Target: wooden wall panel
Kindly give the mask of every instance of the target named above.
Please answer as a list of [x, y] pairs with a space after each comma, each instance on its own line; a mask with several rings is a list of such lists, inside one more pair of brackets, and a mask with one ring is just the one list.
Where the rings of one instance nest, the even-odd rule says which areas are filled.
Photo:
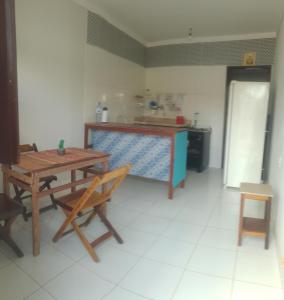
[[18, 158], [19, 131], [18, 116], [18, 102], [17, 79], [16, 41], [15, 22], [15, 5], [14, 0], [1, 0], [0, 3], [0, 163], [8, 163], [8, 164], [17, 162]]

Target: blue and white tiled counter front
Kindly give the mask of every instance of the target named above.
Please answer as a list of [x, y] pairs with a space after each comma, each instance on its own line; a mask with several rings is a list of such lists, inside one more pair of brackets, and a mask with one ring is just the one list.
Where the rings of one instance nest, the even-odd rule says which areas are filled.
[[111, 154], [110, 161], [110, 170], [130, 163], [132, 167], [129, 174], [168, 182], [170, 174], [170, 153], [171, 141], [169, 137], [165, 137], [132, 133], [117, 132], [100, 130], [92, 130], [92, 145], [93, 149]]
[[[110, 170], [130, 163], [132, 166], [130, 173], [132, 175], [168, 182], [169, 186], [169, 198], [172, 198], [174, 188], [184, 184], [186, 173], [187, 143], [187, 131], [179, 130], [172, 128], [163, 128], [132, 125], [110, 124], [103, 124], [89, 123], [85, 125], [85, 147], [90, 146], [95, 150], [111, 154], [109, 163]], [[87, 136], [90, 136], [90, 144]]]

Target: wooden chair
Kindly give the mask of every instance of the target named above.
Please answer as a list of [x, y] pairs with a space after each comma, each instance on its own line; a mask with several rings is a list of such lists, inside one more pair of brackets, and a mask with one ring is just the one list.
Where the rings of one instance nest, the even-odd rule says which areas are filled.
[[9, 245], [17, 255], [17, 256], [22, 257], [23, 255], [22, 251], [20, 250], [16, 244], [12, 239], [10, 236], [10, 233], [11, 227], [17, 216], [22, 213], [23, 209], [22, 205], [6, 196], [5, 194], [0, 194], [0, 224], [1, 222], [4, 224], [0, 225], [0, 239], [1, 239]]
[[[26, 195], [26, 191], [22, 189], [20, 189], [15, 183], [14, 185], [15, 195], [14, 199], [23, 205], [23, 200], [30, 198], [32, 198], [30, 194]], [[46, 177], [45, 177], [40, 180], [42, 184], [38, 190], [42, 191], [46, 189], [51, 189], [51, 184], [52, 182], [57, 180], [57, 176], [48, 176]], [[32, 145], [28, 144], [20, 145], [19, 148], [20, 153], [34, 152], [38, 152], [38, 150], [37, 146], [34, 142]], [[44, 212], [51, 209], [57, 209], [55, 198], [53, 194], [51, 194], [50, 197], [52, 204], [40, 209], [40, 213]], [[30, 216], [31, 217], [32, 213], [27, 211], [26, 207], [24, 205], [23, 213], [23, 217], [26, 222]], [[30, 174], [25, 174], [28, 175]]]
[[[56, 202], [63, 210], [66, 216], [66, 219], [53, 238], [53, 242], [57, 242], [61, 237], [71, 232], [75, 231], [84, 246], [94, 261], [99, 262], [99, 259], [94, 249], [94, 247], [106, 239], [112, 236], [116, 239], [118, 243], [123, 243], [123, 241], [110, 222], [105, 215], [106, 202], [110, 199], [112, 194], [120, 185], [128, 173], [131, 165], [127, 165], [109, 172], [108, 172], [101, 176], [96, 176], [88, 188], [84, 188], [57, 199]], [[91, 242], [88, 241], [84, 234], [79, 228], [83, 226], [87, 226], [97, 214], [108, 230], [107, 232], [95, 240]], [[89, 215], [83, 223], [79, 224], [75, 221], [85, 215]], [[73, 229], [65, 231], [70, 224], [72, 225]], [[96, 191], [101, 187], [102, 187], [101, 191]]]

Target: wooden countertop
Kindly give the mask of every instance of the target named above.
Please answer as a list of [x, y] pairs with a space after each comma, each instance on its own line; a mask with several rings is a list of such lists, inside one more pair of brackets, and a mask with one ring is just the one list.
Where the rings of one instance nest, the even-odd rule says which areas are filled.
[[256, 195], [269, 197], [273, 197], [273, 193], [271, 185], [267, 184], [263, 184], [245, 183], [241, 183], [240, 189], [240, 193], [243, 194]]
[[116, 131], [132, 133], [138, 133], [148, 135], [168, 136], [172, 136], [174, 135], [178, 132], [187, 131], [187, 127], [181, 128], [172, 127], [149, 125], [128, 124], [124, 123], [87, 123], [86, 122], [85, 127], [89, 129], [95, 129], [112, 131]]

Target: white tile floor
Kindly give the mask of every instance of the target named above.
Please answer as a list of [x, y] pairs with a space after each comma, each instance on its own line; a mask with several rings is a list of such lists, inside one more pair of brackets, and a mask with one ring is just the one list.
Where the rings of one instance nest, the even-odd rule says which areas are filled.
[[[191, 171], [184, 190], [178, 190], [173, 201], [166, 200], [166, 187], [163, 183], [147, 181], [129, 177], [114, 197], [108, 209], [109, 216], [125, 241], [121, 246], [113, 240], [107, 241], [96, 248], [101, 261], [97, 265], [89, 257], [76, 236], [71, 235], [54, 244], [50, 240], [63, 218], [61, 211], [51, 211], [42, 216], [42, 251], [39, 257], [33, 258], [31, 250], [31, 223], [25, 223], [19, 217], [13, 229], [13, 236], [25, 253], [25, 257], [20, 259], [14, 256], [3, 243], [0, 243], [0, 300], [34, 300], [86, 300], [141, 300], [146, 299], [165, 300], [279, 300], [283, 298], [277, 259], [273, 237], [269, 251], [264, 250], [262, 239], [245, 238], [243, 247], [236, 247], [239, 204], [239, 192], [222, 189], [222, 173], [217, 170], [210, 170], [200, 175]], [[86, 230], [88, 237], [93, 238], [104, 232], [102, 224], [96, 219]]]

